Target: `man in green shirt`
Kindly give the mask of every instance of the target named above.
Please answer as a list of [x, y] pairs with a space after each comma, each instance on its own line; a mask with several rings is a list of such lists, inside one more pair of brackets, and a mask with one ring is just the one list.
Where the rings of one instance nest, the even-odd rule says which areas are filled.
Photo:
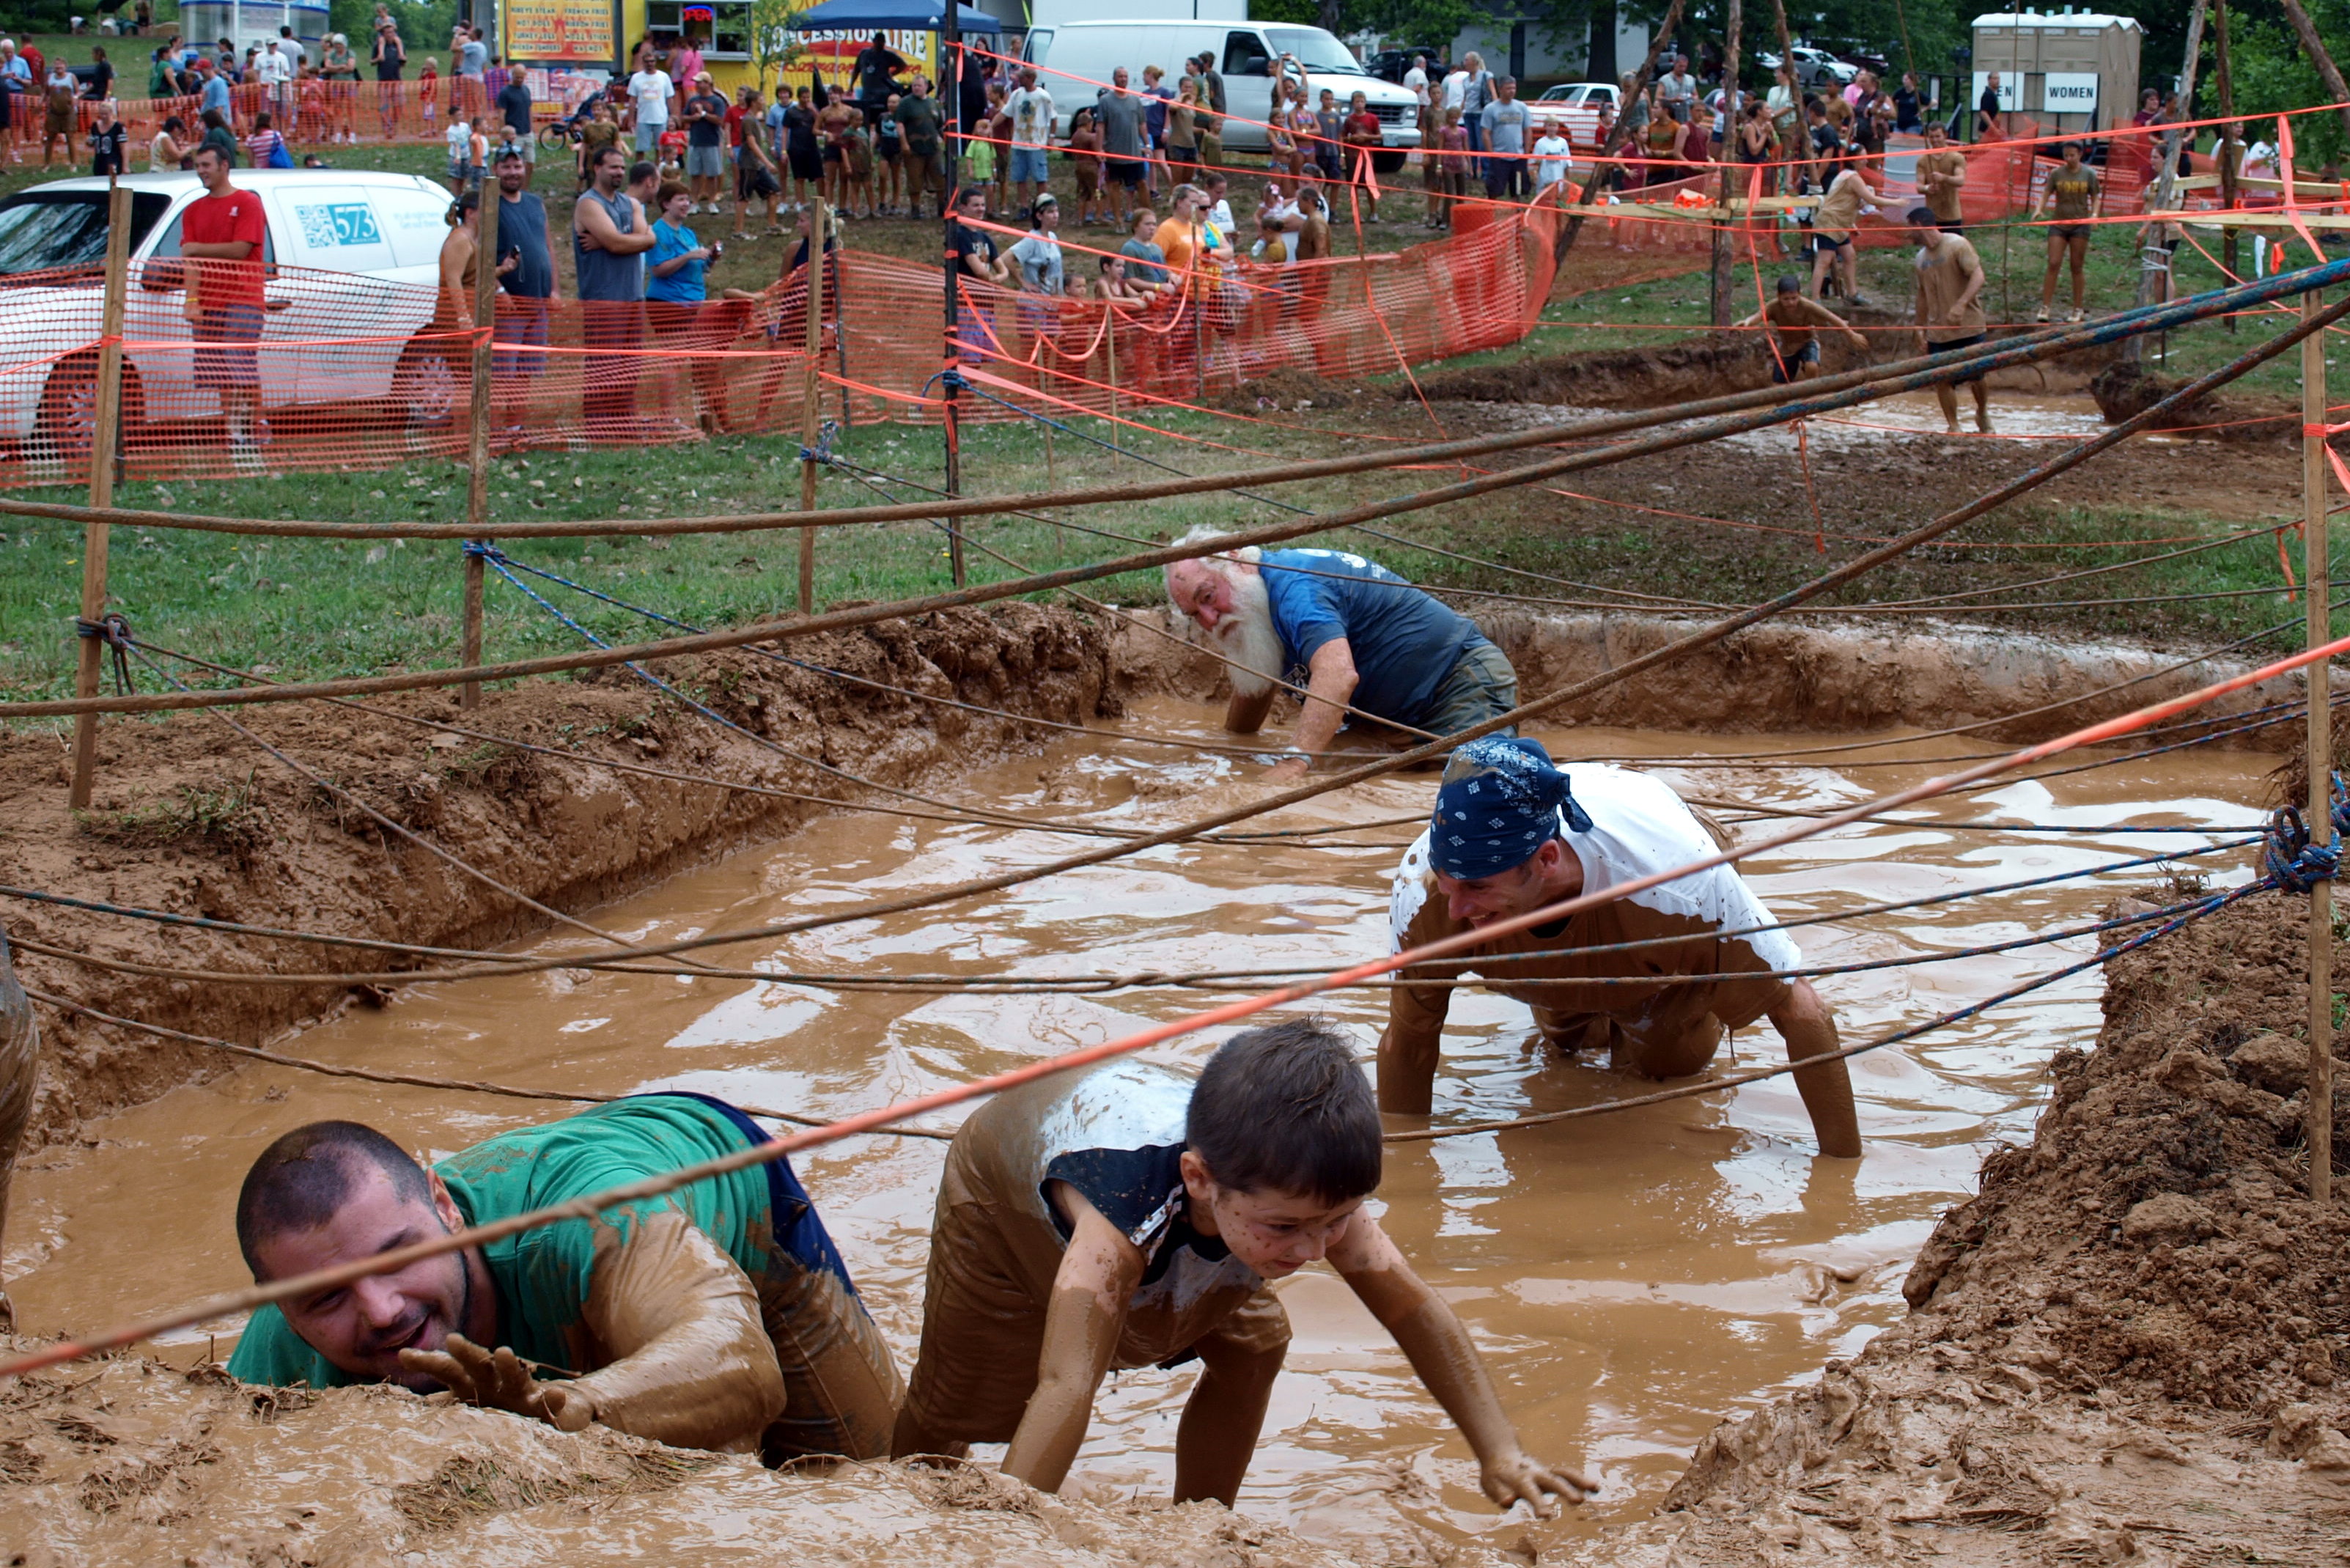
[[[804, 1454], [885, 1457], [901, 1386], [894, 1363], [803, 1189], [781, 1158], [597, 1216], [549, 1225], [256, 1311], [228, 1366], [247, 1383], [328, 1386], [382, 1380], [545, 1420], [567, 1431], [594, 1423], [679, 1446], [758, 1453], [770, 1465]], [[424, 1170], [383, 1134], [349, 1121], [313, 1123], [279, 1137], [248, 1172], [236, 1209], [239, 1244], [257, 1282], [307, 1273], [739, 1150], [767, 1137], [743, 1111], [700, 1095], [639, 1096], [487, 1140]]]

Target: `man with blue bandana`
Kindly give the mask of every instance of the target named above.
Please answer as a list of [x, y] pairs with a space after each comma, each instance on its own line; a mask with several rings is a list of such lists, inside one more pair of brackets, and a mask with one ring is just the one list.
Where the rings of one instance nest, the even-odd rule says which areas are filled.
[[[1165, 571], [1166, 589], [1175, 608], [1203, 629], [1225, 659], [1233, 690], [1225, 726], [1236, 733], [1253, 733], [1262, 726], [1284, 680], [1308, 691], [1293, 732], [1292, 746], [1264, 777], [1273, 784], [1301, 778], [1354, 714], [1405, 730], [1412, 740], [1451, 734], [1515, 708], [1517, 679], [1505, 656], [1466, 618], [1395, 574], [1355, 554], [1320, 549], [1264, 550], [1251, 547], [1171, 564]], [[1176, 542], [1189, 545], [1217, 536], [1213, 530], [1196, 530]]]
[[[1411, 966], [1390, 992], [1390, 1018], [1378, 1047], [1378, 1103], [1387, 1113], [1428, 1115], [1451, 987], [1445, 983], [1472, 971], [1491, 989], [1530, 1004], [1542, 1035], [1561, 1054], [1606, 1047], [1614, 1067], [1659, 1080], [1703, 1071], [1727, 1032], [1767, 1017], [1795, 1061], [1837, 1050], [1834, 1015], [1806, 980], [1786, 978], [1801, 953], [1733, 867], [1722, 866], [1483, 943], [1452, 959]], [[1722, 846], [1720, 835], [1663, 784], [1640, 773], [1594, 763], [1560, 770], [1537, 741], [1488, 736], [1458, 748], [1450, 758], [1429, 827], [1409, 850], [1391, 885], [1391, 950], [1401, 951], [1708, 857]], [[1842, 1059], [1799, 1069], [1793, 1075], [1823, 1154], [1853, 1158], [1862, 1152], [1849, 1078]]]

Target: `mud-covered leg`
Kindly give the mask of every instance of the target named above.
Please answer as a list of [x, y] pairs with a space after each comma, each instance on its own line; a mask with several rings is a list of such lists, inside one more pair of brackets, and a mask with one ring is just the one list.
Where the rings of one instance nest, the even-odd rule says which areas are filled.
[[[31, 1108], [38, 1065], [38, 1037], [29, 1001], [14, 974], [5, 932], [0, 932], [0, 1257], [5, 1257], [5, 1235], [14, 1161]], [[0, 1288], [0, 1332], [14, 1332], [14, 1309], [5, 1289]]]

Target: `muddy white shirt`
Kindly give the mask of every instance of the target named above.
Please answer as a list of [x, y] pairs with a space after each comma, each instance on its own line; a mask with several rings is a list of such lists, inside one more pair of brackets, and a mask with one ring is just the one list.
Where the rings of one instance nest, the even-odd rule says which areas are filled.
[[[1722, 934], [1773, 924], [1773, 915], [1733, 867], [1723, 866], [1629, 895], [1548, 926], [1493, 939], [1456, 958], [1413, 967], [1403, 979], [1450, 979], [1474, 972], [1492, 989], [1554, 1014], [1634, 1015], [1676, 983], [1700, 979], [1724, 987], [1723, 1016], [1757, 1017], [1783, 995], [1787, 982], [1757, 974], [1799, 967], [1801, 951], [1783, 929], [1725, 938]], [[1565, 766], [1575, 801], [1592, 819], [1591, 831], [1565, 835], [1583, 868], [1585, 892], [1595, 892], [1712, 855], [1721, 846], [1670, 787], [1646, 774], [1599, 763]], [[1425, 831], [1409, 848], [1390, 885], [1390, 951], [1399, 951], [1468, 929], [1451, 916], [1435, 880]], [[1399, 1044], [1434, 1044], [1448, 1012], [1451, 987], [1399, 985], [1390, 991], [1390, 1033]], [[1622, 951], [1587, 950], [1661, 938], [1689, 939]], [[1634, 984], [1567, 984], [1595, 977], [1637, 977]], [[1537, 952], [1551, 956], [1514, 961], [1513, 956]]]

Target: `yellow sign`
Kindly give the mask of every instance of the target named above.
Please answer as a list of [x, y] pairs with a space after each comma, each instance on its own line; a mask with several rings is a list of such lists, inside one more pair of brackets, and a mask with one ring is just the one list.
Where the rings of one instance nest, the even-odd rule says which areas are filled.
[[[788, 36], [796, 47], [794, 60], [781, 73], [788, 90], [809, 85], [819, 73], [830, 91], [843, 92], [853, 100], [858, 89], [852, 75], [856, 57], [871, 44], [873, 29], [860, 31], [826, 30], [796, 30]], [[906, 68], [892, 74], [902, 84], [918, 72], [931, 82], [934, 96], [938, 78], [934, 65], [938, 35], [929, 30], [883, 29], [886, 47], [907, 62]]]
[[499, 7], [504, 56], [511, 61], [554, 64], [572, 63], [609, 65], [617, 59], [618, 7], [612, 0], [504, 0]]

